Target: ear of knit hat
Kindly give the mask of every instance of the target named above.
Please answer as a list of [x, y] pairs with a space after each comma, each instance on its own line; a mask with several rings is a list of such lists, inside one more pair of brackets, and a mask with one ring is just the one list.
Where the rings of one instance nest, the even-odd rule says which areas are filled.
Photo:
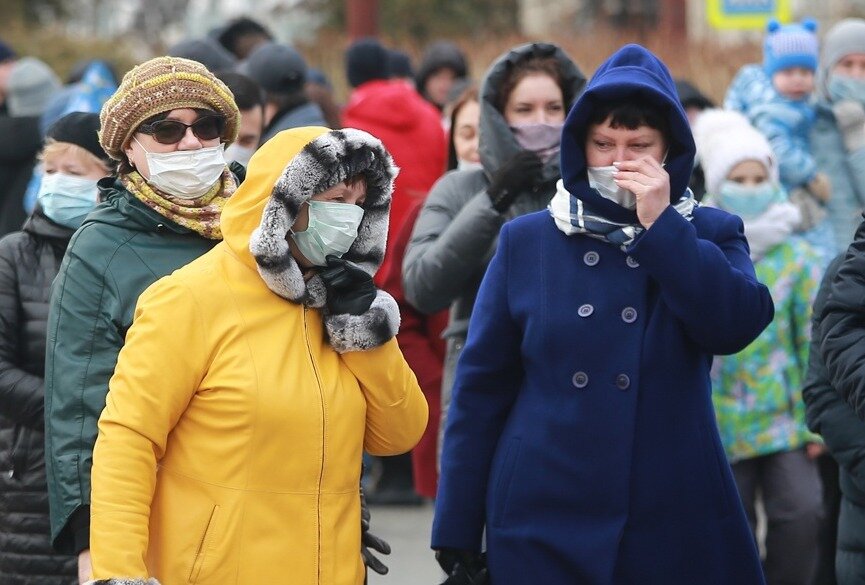
[[741, 162], [752, 160], [759, 162], [766, 167], [770, 177], [774, 180], [778, 181], [778, 168], [772, 148], [764, 136], [752, 126], [742, 114], [731, 110], [709, 109], [700, 114], [694, 126], [694, 138], [697, 146], [698, 158], [705, 174], [707, 193], [716, 196], [721, 185], [733, 168]]
[[764, 43], [764, 69], [769, 77], [781, 70], [796, 67], [802, 67], [813, 71], [817, 70], [819, 51], [819, 44], [816, 33], [817, 27], [816, 20], [806, 19], [797, 24], [781, 25], [775, 20], [770, 20], [767, 26], [767, 33]]
[[104, 104], [100, 113], [101, 129], [99, 136], [101, 144], [110, 157], [116, 160], [123, 160], [123, 150], [140, 124], [154, 115], [182, 108], [197, 108], [213, 110], [226, 118], [225, 130], [222, 140], [228, 146], [237, 138], [239, 113], [231, 91], [202, 64], [188, 59], [167, 56], [152, 59], [135, 67], [124, 76], [118, 89]]
[[86, 150], [101, 160], [107, 161], [109, 157], [99, 143], [98, 134], [100, 125], [98, 113], [72, 112], [58, 119], [47, 130], [46, 137], [61, 142], [74, 144]]

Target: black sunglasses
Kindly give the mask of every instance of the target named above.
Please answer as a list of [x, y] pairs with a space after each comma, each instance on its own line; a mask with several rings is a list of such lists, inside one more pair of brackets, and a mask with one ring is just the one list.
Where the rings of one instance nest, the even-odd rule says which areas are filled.
[[211, 140], [221, 137], [225, 129], [226, 120], [223, 116], [213, 115], [200, 116], [193, 124], [186, 124], [177, 120], [166, 119], [140, 125], [138, 131], [152, 136], [159, 144], [175, 144], [181, 141], [185, 135], [187, 128], [192, 128], [193, 134], [201, 140]]

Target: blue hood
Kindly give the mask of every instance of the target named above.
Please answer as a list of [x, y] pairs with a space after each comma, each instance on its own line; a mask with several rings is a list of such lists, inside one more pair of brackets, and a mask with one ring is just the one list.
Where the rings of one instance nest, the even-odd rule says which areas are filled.
[[561, 146], [561, 169], [564, 186], [573, 195], [584, 202], [587, 209], [615, 221], [637, 223], [636, 213], [602, 197], [588, 186], [585, 153], [585, 140], [588, 122], [597, 103], [630, 95], [654, 104], [667, 112], [671, 133], [671, 139], [665, 167], [670, 176], [671, 190], [671, 202], [676, 202], [686, 191], [691, 175], [696, 149], [687, 117], [679, 101], [675, 85], [666, 66], [653, 54], [642, 46], [631, 44], [620, 49], [601, 65], [589, 82], [586, 89], [569, 113], [564, 125]]

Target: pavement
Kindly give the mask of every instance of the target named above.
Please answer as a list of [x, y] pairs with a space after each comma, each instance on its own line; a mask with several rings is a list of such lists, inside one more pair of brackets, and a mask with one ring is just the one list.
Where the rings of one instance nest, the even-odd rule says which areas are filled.
[[368, 585], [439, 585], [444, 579], [444, 575], [439, 569], [429, 545], [433, 511], [433, 505], [428, 503], [421, 506], [402, 507], [398, 506], [371, 506], [371, 529], [372, 533], [383, 538], [391, 545], [392, 554], [382, 557], [384, 562], [390, 569], [387, 575], [381, 576], [369, 571]]

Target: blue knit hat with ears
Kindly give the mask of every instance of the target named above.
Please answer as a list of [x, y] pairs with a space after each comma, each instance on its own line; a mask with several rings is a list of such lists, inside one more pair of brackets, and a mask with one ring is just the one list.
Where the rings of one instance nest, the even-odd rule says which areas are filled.
[[819, 42], [816, 34], [817, 22], [812, 19], [805, 19], [800, 23], [781, 25], [777, 20], [771, 19], [767, 25], [767, 33], [764, 43], [764, 70], [769, 77], [781, 70], [799, 66], [813, 71], [817, 70], [819, 54]]

